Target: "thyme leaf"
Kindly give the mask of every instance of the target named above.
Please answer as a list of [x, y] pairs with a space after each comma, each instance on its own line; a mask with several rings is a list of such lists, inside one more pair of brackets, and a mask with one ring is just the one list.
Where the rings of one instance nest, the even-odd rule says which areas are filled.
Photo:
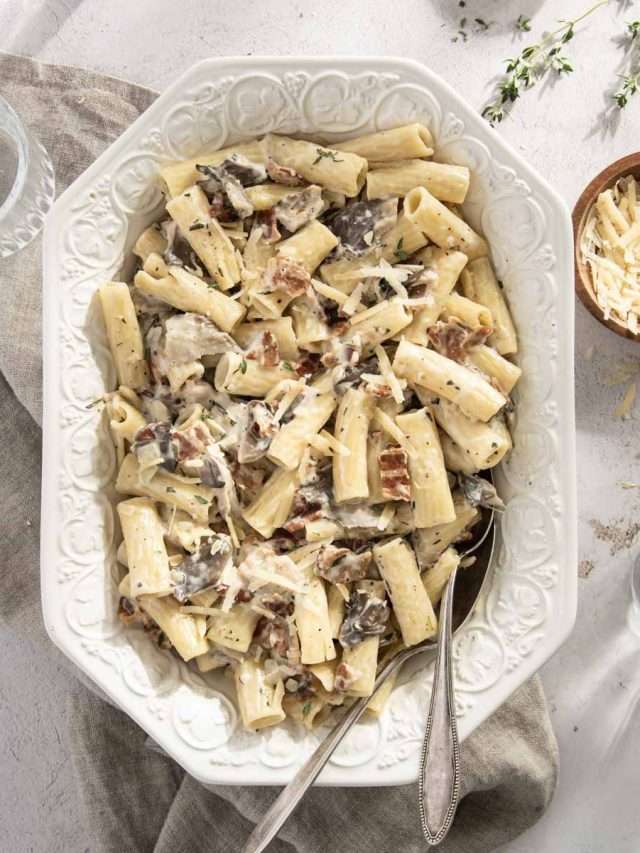
[[344, 160], [338, 158], [336, 152], [318, 147], [316, 148], [317, 156], [315, 160], [313, 161], [313, 165], [317, 164], [323, 159], [329, 159], [333, 162], [337, 163], [344, 162]]
[[404, 237], [401, 237], [398, 241], [396, 247], [394, 251], [395, 258], [400, 262], [406, 261], [409, 257], [409, 254], [403, 249], [403, 245]]

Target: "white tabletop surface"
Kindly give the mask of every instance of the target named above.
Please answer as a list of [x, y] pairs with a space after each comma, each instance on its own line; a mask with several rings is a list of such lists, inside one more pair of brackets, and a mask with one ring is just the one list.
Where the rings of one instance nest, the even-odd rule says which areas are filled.
[[[625, 626], [630, 566], [639, 549], [634, 537], [640, 508], [640, 487], [627, 487], [640, 479], [640, 452], [633, 439], [636, 419], [616, 420], [611, 413], [628, 385], [611, 385], [611, 375], [623, 360], [637, 360], [634, 369], [640, 374], [640, 347], [605, 330], [578, 304], [576, 316], [576, 395], [580, 555], [579, 606], [577, 625], [569, 641], [541, 671], [561, 752], [560, 783], [551, 807], [534, 828], [503, 849], [503, 853], [636, 853], [640, 848], [639, 768], [640, 726], [640, 643]], [[3, 0], [0, 4], [0, 48], [52, 62], [84, 66], [161, 89], [195, 61], [212, 56], [264, 54], [345, 55], [402, 55], [422, 61], [446, 79], [476, 108], [482, 107], [503, 58], [514, 55], [527, 42], [514, 33], [513, 23], [521, 12], [534, 18], [534, 34], [553, 26], [558, 17], [575, 17], [589, 5], [588, 0], [467, 0], [463, 10], [457, 0], [404, 0], [393, 5], [381, 0], [268, 0], [154, 2], [149, 0]], [[615, 83], [621, 52], [614, 39], [631, 17], [640, 17], [640, 3], [611, 0], [583, 25], [569, 48], [576, 72], [553, 87], [542, 86], [528, 93], [498, 130], [560, 191], [571, 208], [584, 185], [609, 162], [639, 148], [640, 92], [622, 115], [617, 128], [607, 128], [603, 120], [606, 88]], [[82, 827], [76, 816], [69, 768], [52, 739], [51, 754], [42, 750], [32, 761], [32, 774], [50, 782], [63, 809], [49, 809], [66, 840], [57, 842], [40, 825], [42, 815], [12, 812], [14, 850], [84, 851]], [[453, 41], [462, 16], [492, 22], [488, 32], [476, 32], [467, 24], [468, 40]], [[15, 772], [14, 785], [28, 787], [29, 776]], [[20, 736], [20, 722], [14, 722], [14, 733]]]

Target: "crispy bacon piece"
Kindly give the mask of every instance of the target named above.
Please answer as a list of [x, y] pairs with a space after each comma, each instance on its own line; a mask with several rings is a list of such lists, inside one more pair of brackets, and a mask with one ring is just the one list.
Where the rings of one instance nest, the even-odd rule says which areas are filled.
[[285, 657], [289, 649], [291, 642], [288, 620], [281, 616], [276, 615], [272, 618], [263, 617], [258, 621], [254, 635], [253, 640], [259, 647], [269, 652], [275, 651], [280, 657]]
[[345, 662], [341, 662], [336, 669], [334, 687], [337, 692], [345, 692], [349, 690], [361, 675], [360, 671]]
[[290, 516], [283, 526], [284, 531], [294, 534], [302, 530], [308, 522], [327, 516], [330, 510], [330, 502], [327, 483], [316, 474], [308, 481], [302, 484], [296, 492], [294, 499]]
[[493, 329], [489, 327], [479, 327], [475, 329], [471, 329], [452, 317], [447, 323], [440, 321], [436, 323], [427, 330], [427, 334], [435, 350], [446, 357], [459, 362], [466, 358], [470, 349], [482, 345], [492, 333]]
[[198, 421], [186, 430], [172, 430], [172, 438], [176, 445], [177, 461], [181, 463], [191, 459], [195, 459], [203, 455], [207, 446], [212, 442], [211, 434], [204, 422]]
[[273, 182], [284, 185], [294, 187], [303, 186], [305, 183], [304, 179], [293, 169], [279, 164], [272, 158], [268, 157], [266, 165], [266, 171], [268, 176]]
[[410, 479], [408, 465], [408, 453], [398, 445], [383, 449], [378, 455], [378, 463], [380, 471], [382, 484], [382, 495], [385, 500], [400, 501], [409, 501], [411, 497], [410, 488]]
[[245, 357], [250, 360], [257, 360], [262, 367], [274, 367], [280, 363], [280, 355], [278, 343], [276, 338], [271, 331], [265, 331], [257, 341], [251, 345], [245, 354]]
[[304, 353], [300, 360], [295, 364], [295, 371], [298, 376], [312, 376], [321, 370], [321, 360], [319, 354], [311, 353]]
[[221, 222], [230, 222], [237, 219], [237, 215], [226, 194], [220, 191], [211, 194], [209, 199], [211, 216]]
[[261, 229], [265, 242], [271, 244], [278, 242], [281, 238], [281, 234], [278, 227], [278, 224], [274, 208], [258, 213], [256, 219], [257, 224]]
[[300, 296], [309, 289], [311, 282], [311, 276], [304, 267], [296, 261], [285, 256], [280, 255], [269, 260], [262, 279], [261, 292], [266, 293], [277, 291], [282, 291], [293, 298]]
[[364, 379], [364, 391], [374, 397], [384, 399], [392, 396], [392, 391], [390, 386], [386, 384], [377, 382], [371, 382]]

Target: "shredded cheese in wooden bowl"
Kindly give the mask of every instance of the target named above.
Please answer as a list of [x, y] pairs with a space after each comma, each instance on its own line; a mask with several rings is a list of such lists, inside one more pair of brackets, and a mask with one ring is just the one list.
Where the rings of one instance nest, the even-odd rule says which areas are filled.
[[640, 187], [632, 174], [618, 180], [613, 187], [600, 193], [589, 213], [581, 235], [579, 246], [582, 257], [589, 269], [595, 298], [603, 313], [605, 319], [613, 319], [625, 325], [630, 332], [637, 334], [639, 330], [640, 308]]

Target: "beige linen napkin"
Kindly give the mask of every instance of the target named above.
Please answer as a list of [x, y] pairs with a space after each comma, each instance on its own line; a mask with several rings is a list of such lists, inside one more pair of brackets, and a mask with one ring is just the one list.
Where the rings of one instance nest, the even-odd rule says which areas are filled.
[[[19, 646], [21, 696], [43, 694], [43, 660], [47, 679], [59, 691], [67, 680], [68, 714], [47, 720], [47, 726], [68, 728], [78, 796], [82, 800], [86, 822], [80, 834], [92, 853], [199, 853], [236, 853], [277, 792], [274, 788], [236, 787], [205, 789], [157, 750], [148, 748], [146, 735], [125, 714], [101, 700], [78, 681], [69, 679], [58, 655], [45, 638], [40, 615], [37, 542], [40, 464], [41, 378], [41, 240], [37, 240], [24, 251], [0, 263], [0, 416], [5, 431], [0, 446], [0, 528], [3, 562], [0, 578], [0, 630]], [[447, 853], [487, 853], [521, 833], [538, 819], [550, 802], [556, 783], [559, 754], [538, 677], [527, 683], [467, 740], [463, 747], [463, 798], [454, 827], [441, 849]], [[58, 193], [68, 186], [155, 98], [155, 93], [123, 81], [72, 68], [48, 66], [0, 53], [0, 93], [12, 103], [48, 148], [55, 166]], [[416, 786], [373, 789], [312, 789], [270, 849], [275, 853], [310, 853], [332, 851], [343, 853], [416, 853], [425, 849], [418, 820]], [[43, 728], [42, 707], [23, 701], [16, 724], [22, 734]], [[59, 837], [35, 839], [34, 850], [72, 851], [64, 840], [64, 815], [56, 814]], [[6, 654], [0, 661], [0, 676], [16, 678]], [[22, 805], [36, 812], [41, 805], [36, 796]]]

